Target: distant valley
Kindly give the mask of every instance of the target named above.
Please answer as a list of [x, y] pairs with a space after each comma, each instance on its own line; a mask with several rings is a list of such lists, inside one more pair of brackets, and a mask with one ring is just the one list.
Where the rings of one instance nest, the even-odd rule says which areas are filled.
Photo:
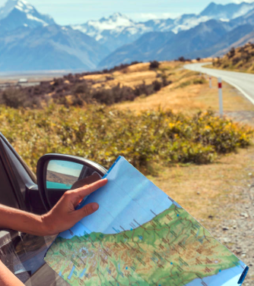
[[124, 15], [116, 13], [109, 17], [95, 21], [91, 20], [83, 24], [64, 27], [56, 24], [52, 17], [40, 14], [33, 6], [22, 0], [9, 0], [0, 10], [0, 72], [58, 70], [82, 70], [86, 71], [113, 67], [122, 63], [130, 63], [134, 61], [173, 60], [182, 56], [189, 58], [220, 56], [230, 49], [254, 40], [254, 3], [246, 3], [221, 5], [213, 3], [209, 4], [200, 14], [186, 14], [174, 19], [167, 19], [151, 20], [144, 22], [136, 22]]

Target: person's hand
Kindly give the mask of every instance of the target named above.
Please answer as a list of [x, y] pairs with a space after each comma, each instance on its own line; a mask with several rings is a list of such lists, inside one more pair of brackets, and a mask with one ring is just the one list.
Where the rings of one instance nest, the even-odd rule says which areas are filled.
[[83, 218], [93, 213], [98, 210], [99, 206], [97, 203], [91, 203], [78, 210], [74, 210], [78, 205], [83, 199], [83, 198], [87, 196], [98, 189], [102, 187], [107, 184], [107, 179], [103, 179], [89, 185], [81, 187], [77, 189], [70, 191], [65, 192], [62, 197], [50, 212], [42, 216], [42, 219], [46, 234], [49, 235], [54, 235], [66, 230], [70, 229], [72, 227]]

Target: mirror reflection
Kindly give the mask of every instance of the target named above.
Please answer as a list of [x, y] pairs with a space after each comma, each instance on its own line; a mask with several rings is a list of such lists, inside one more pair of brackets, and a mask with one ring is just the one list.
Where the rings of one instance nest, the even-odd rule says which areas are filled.
[[46, 181], [46, 185], [47, 189], [64, 190], [68, 190], [79, 187], [84, 184], [89, 183], [89, 177], [93, 181], [95, 181], [101, 177], [94, 169], [88, 166], [68, 161], [58, 160], [50, 160], [47, 166]]

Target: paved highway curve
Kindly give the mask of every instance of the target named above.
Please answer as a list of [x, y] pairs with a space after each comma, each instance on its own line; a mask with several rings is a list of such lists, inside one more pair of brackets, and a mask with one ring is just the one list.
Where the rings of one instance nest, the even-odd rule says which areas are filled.
[[204, 73], [210, 75], [214, 77], [219, 77], [226, 82], [230, 84], [236, 88], [253, 104], [254, 104], [254, 74], [243, 73], [237, 72], [225, 71], [221, 70], [211, 69], [203, 67], [204, 65], [208, 65], [210, 63], [205, 63], [199, 64], [201, 63], [197, 64], [193, 64], [185, 65], [186, 69]]

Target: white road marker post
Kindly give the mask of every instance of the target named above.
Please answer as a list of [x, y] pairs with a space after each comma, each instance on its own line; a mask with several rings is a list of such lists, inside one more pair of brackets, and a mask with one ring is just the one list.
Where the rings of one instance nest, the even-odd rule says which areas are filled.
[[211, 89], [212, 87], [212, 79], [213, 78], [209, 77], [209, 85]]
[[218, 82], [219, 98], [219, 107], [220, 115], [222, 118], [223, 114], [223, 100], [222, 85], [222, 79], [220, 78], [218, 78]]

